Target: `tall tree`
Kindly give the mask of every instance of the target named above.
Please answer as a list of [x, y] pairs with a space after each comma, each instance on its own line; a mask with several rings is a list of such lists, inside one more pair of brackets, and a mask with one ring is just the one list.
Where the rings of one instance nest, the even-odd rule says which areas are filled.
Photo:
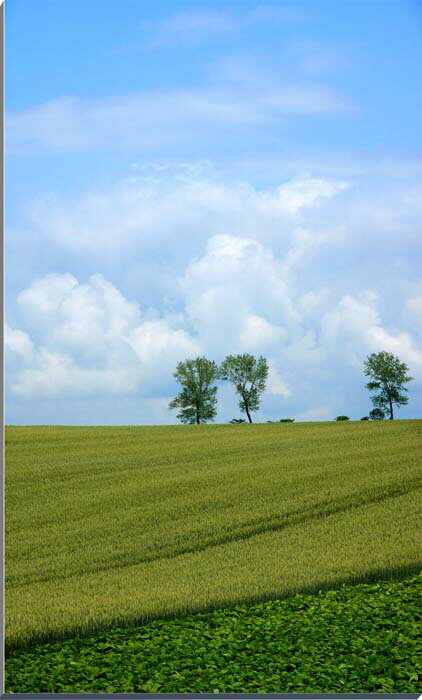
[[235, 387], [237, 393], [240, 397], [239, 406], [241, 411], [245, 412], [250, 423], [252, 423], [250, 412], [259, 410], [260, 396], [265, 389], [268, 372], [268, 365], [266, 359], [261, 356], [257, 359], [253, 356], [249, 354], [227, 355], [220, 368], [219, 373], [220, 378], [231, 382]]
[[173, 376], [182, 386], [182, 390], [169, 404], [170, 409], [179, 408], [180, 410], [177, 416], [183, 423], [198, 424], [204, 423], [208, 420], [213, 420], [217, 412], [217, 387], [212, 385], [218, 375], [218, 368], [215, 362], [202, 357], [197, 357], [196, 359], [179, 362]]
[[397, 406], [406, 405], [408, 402], [408, 397], [401, 392], [408, 391], [404, 384], [414, 379], [406, 374], [410, 368], [404, 363], [400, 362], [399, 358], [388, 352], [382, 351], [370, 354], [365, 361], [364, 366], [364, 374], [370, 377], [371, 381], [366, 384], [366, 388], [370, 391], [377, 391], [379, 392], [371, 397], [372, 403], [377, 408], [385, 411], [389, 411], [389, 419], [393, 420], [393, 404]]

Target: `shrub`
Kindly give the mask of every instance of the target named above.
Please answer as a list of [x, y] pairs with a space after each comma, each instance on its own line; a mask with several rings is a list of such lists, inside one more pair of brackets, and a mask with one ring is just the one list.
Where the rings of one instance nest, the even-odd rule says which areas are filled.
[[363, 421], [369, 420], [369, 417], [367, 416], [362, 417], [360, 420]]
[[335, 421], [339, 421], [337, 422], [343, 421], [347, 421], [351, 419], [347, 416], [341, 415], [335, 418]]
[[294, 419], [286, 418], [284, 419], [280, 419], [279, 423], [280, 422], [293, 422], [296, 420]]
[[229, 423], [236, 424], [245, 423], [246, 421], [245, 419], [239, 418], [235, 418], [230, 421], [229, 422]]
[[372, 420], [383, 420], [385, 417], [385, 413], [379, 408], [374, 408], [374, 409], [370, 411], [369, 416]]

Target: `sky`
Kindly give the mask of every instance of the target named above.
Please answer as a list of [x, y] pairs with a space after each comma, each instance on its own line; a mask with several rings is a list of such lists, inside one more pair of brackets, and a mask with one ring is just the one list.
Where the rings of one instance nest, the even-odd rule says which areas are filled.
[[[179, 421], [168, 405], [179, 389], [173, 375], [178, 362], [201, 355], [220, 363], [227, 354], [248, 353], [266, 356], [271, 371], [255, 422], [290, 418], [300, 421], [332, 420], [341, 413], [358, 420], [372, 409], [363, 369], [370, 352], [391, 351], [410, 367], [409, 403], [396, 413], [399, 418], [422, 418], [422, 159], [421, 126], [422, 4], [416, 0], [308, 0], [282, 1], [236, 0], [98, 1], [6, 0], [6, 210], [5, 261], [6, 424], [114, 425], [173, 424]], [[241, 416], [233, 387], [219, 381], [217, 423]]]

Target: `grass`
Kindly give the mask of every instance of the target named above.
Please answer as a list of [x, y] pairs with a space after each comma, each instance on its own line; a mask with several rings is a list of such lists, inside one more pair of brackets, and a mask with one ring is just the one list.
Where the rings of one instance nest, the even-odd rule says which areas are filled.
[[295, 595], [288, 599], [265, 602], [249, 606], [238, 606], [203, 614], [199, 613], [174, 620], [156, 620], [138, 627], [116, 628], [100, 636], [67, 640], [12, 653], [6, 661], [5, 669], [8, 692], [110, 692], [147, 692], [178, 693], [217, 692], [228, 693], [333, 692], [366, 692], [411, 693], [420, 690], [422, 659], [420, 636], [420, 589], [422, 579], [420, 575], [406, 580], [347, 586], [317, 595]]
[[369, 581], [415, 571], [420, 565], [419, 525], [421, 421], [200, 426], [88, 428], [58, 427], [6, 427], [6, 651], [120, 626], [218, 608], [225, 605], [285, 597], [294, 593], [332, 588], [343, 582]]

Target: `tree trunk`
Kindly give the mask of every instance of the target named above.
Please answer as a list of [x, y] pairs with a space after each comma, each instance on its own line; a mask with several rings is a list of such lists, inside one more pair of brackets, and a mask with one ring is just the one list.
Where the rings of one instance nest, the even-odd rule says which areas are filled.
[[393, 409], [391, 397], [389, 397], [390, 409], [390, 420], [392, 420], [394, 416], [393, 415]]
[[245, 402], [245, 410], [250, 424], [251, 422], [252, 424], [252, 420], [249, 412], [248, 406]]

